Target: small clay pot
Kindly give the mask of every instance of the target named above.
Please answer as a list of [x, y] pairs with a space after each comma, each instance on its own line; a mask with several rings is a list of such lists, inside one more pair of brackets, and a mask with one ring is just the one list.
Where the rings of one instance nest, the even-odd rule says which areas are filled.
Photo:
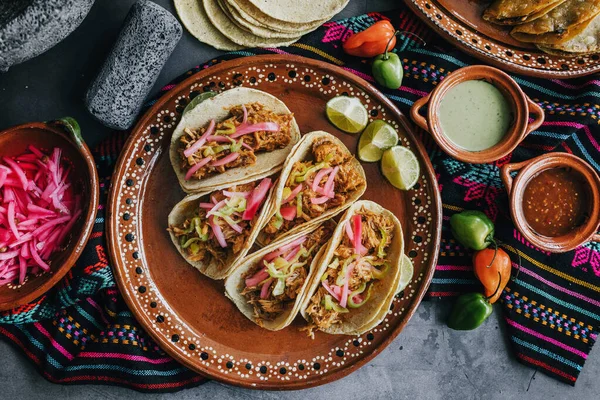
[[79, 257], [93, 229], [99, 200], [99, 186], [97, 170], [91, 153], [81, 136], [77, 122], [69, 117], [47, 123], [37, 122], [13, 127], [0, 132], [0, 156], [14, 156], [24, 153], [29, 145], [33, 145], [47, 152], [56, 147], [61, 149], [63, 158], [73, 165], [70, 174], [77, 191], [81, 196], [82, 213], [73, 227], [71, 232], [63, 244], [63, 249], [53, 254], [49, 263], [51, 268], [49, 272], [36, 275], [29, 275], [23, 285], [6, 285], [0, 286], [0, 312], [31, 302], [52, 288], [73, 266]]
[[[569, 251], [589, 241], [600, 241], [600, 236], [597, 232], [600, 222], [600, 179], [595, 171], [588, 163], [573, 155], [566, 153], [548, 153], [535, 158], [518, 163], [505, 164], [501, 169], [501, 177], [509, 195], [509, 205], [513, 222], [522, 235], [533, 245], [548, 252], [557, 253]], [[552, 168], [570, 168], [581, 176], [588, 186], [589, 204], [586, 221], [565, 235], [554, 237], [543, 236], [534, 231], [526, 221], [522, 204], [525, 189], [532, 178], [544, 171]], [[515, 178], [511, 177], [512, 172], [518, 172]]]
[[[411, 109], [411, 117], [417, 125], [431, 134], [439, 146], [449, 155], [458, 160], [469, 163], [487, 163], [495, 161], [505, 156], [514, 150], [521, 141], [531, 132], [539, 127], [544, 120], [543, 110], [527, 96], [510, 76], [498, 69], [487, 66], [477, 65], [462, 68], [450, 73], [431, 93], [415, 102]], [[438, 118], [438, 111], [441, 101], [448, 90], [458, 84], [470, 80], [483, 80], [497, 87], [509, 102], [512, 110], [512, 123], [502, 140], [491, 148], [479, 151], [469, 151], [458, 146], [454, 143], [444, 134]], [[428, 106], [426, 118], [419, 114], [420, 109], [426, 105]], [[533, 121], [529, 121], [529, 113], [534, 115]]]

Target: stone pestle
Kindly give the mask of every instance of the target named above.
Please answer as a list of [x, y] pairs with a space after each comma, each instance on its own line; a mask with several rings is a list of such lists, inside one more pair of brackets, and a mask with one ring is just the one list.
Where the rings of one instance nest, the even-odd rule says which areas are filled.
[[182, 36], [182, 27], [174, 16], [163, 8], [149, 0], [140, 0], [131, 7], [115, 44], [96, 77], [92, 82], [85, 96], [85, 103], [89, 112], [104, 125], [113, 129], [124, 130], [130, 128], [136, 120], [143, 103], [154, 84], [160, 72]]

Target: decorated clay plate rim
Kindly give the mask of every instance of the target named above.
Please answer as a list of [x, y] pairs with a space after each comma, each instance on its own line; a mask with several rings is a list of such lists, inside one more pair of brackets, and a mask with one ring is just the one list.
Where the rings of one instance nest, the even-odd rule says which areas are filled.
[[[366, 363], [388, 346], [409, 321], [427, 291], [435, 270], [440, 242], [442, 214], [441, 198], [434, 171], [427, 154], [415, 135], [407, 119], [392, 102], [366, 81], [336, 66], [327, 63], [298, 56], [280, 55], [260, 55], [240, 58], [224, 62], [193, 75], [186, 79], [160, 98], [145, 114], [132, 131], [118, 159], [109, 193], [109, 206], [107, 212], [107, 227], [109, 250], [117, 283], [127, 304], [143, 327], [160, 346], [165, 351], [185, 366], [208, 377], [230, 384], [247, 388], [284, 390], [314, 387], [346, 376]], [[125, 174], [136, 153], [138, 143], [143, 136], [144, 128], [149, 126], [151, 121], [161, 114], [162, 107], [183, 90], [190, 90], [198, 82], [213, 75], [252, 65], [278, 64], [291, 63], [300, 68], [314, 68], [329, 72], [356, 86], [366, 94], [375, 98], [389, 108], [392, 117], [399, 123], [422, 160], [422, 177], [426, 177], [427, 186], [432, 194], [429, 206], [432, 215], [430, 225], [432, 232], [428, 233], [431, 251], [423, 262], [423, 271], [411, 296], [412, 300], [402, 312], [401, 319], [394, 328], [387, 331], [377, 346], [368, 354], [361, 352], [361, 356], [346, 363], [339, 369], [327, 374], [316, 374], [305, 379], [260, 381], [259, 384], [243, 380], [232, 374], [193, 362], [188, 352], [182, 351], [180, 345], [168, 339], [153, 327], [154, 322], [142, 309], [147, 307], [141, 300], [137, 299], [135, 291], [130, 288], [124, 272], [126, 262], [121, 257], [121, 250], [118, 243], [120, 223], [118, 198], [123, 188], [120, 181], [125, 181]], [[147, 162], [147, 166], [151, 167], [161, 154], [160, 148]], [[131, 186], [138, 188], [147, 180], [147, 176]], [[162, 302], [161, 306], [169, 310], [172, 316], [173, 311], [168, 303]], [[190, 331], [183, 320], [177, 322]], [[141, 207], [135, 211], [140, 216]], [[155, 285], [150, 279], [149, 284]]]
[[471, 55], [496, 66], [513, 72], [535, 77], [569, 79], [589, 75], [600, 71], [600, 62], [597, 54], [568, 57], [551, 55], [532, 48], [524, 48], [506, 44], [478, 32], [458, 19], [435, 0], [404, 0], [417, 16], [446, 39]]

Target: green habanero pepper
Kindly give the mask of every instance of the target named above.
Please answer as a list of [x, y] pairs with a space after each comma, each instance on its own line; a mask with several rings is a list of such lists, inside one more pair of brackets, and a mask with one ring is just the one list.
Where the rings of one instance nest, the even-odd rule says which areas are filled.
[[396, 53], [387, 53], [387, 52], [376, 57], [373, 62], [372, 69], [372, 73], [377, 83], [389, 89], [397, 89], [402, 85], [403, 75], [403, 68], [402, 63], [399, 57]]
[[478, 327], [491, 315], [493, 308], [486, 297], [480, 293], [467, 293], [458, 297], [454, 305], [448, 320], [447, 323], [448, 327], [455, 330], [472, 330]]
[[385, 53], [379, 55], [375, 57], [372, 66], [372, 73], [377, 83], [389, 89], [397, 89], [402, 85], [403, 75], [403, 68], [402, 63], [398, 55], [395, 53], [388, 52], [390, 42], [388, 42]]
[[478, 251], [487, 248], [490, 244], [494, 243], [494, 224], [483, 212], [471, 210], [467, 210], [453, 215], [450, 219], [450, 224], [452, 233], [456, 240], [466, 247]]

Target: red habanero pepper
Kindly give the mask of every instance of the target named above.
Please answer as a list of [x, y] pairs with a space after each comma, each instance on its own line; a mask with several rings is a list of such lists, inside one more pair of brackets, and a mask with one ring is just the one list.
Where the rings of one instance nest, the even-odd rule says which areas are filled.
[[487, 248], [474, 253], [473, 258], [474, 273], [484, 286], [484, 290], [485, 296], [489, 297], [489, 303], [492, 304], [497, 301], [510, 278], [512, 265], [510, 257], [505, 251], [500, 248], [493, 249]]
[[343, 44], [343, 49], [347, 54], [360, 57], [371, 58], [386, 52], [386, 45], [389, 52], [395, 47], [396, 42], [395, 33], [396, 31], [390, 21], [382, 20], [377, 22], [368, 28], [349, 37]]

